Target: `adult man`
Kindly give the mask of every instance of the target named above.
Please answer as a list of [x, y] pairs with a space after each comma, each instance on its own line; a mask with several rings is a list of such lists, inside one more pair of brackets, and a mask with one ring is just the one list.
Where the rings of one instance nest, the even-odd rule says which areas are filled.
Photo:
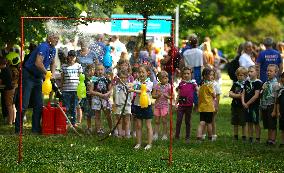
[[260, 79], [262, 82], [266, 82], [267, 80], [267, 68], [269, 64], [276, 64], [279, 68], [279, 74], [281, 74], [283, 69], [283, 65], [282, 59], [280, 53], [272, 48], [273, 43], [273, 39], [269, 37], [264, 39], [264, 45], [266, 48], [266, 50], [260, 52], [258, 57], [256, 61], [258, 66], [259, 66]]
[[251, 56], [252, 52], [252, 46], [253, 46], [252, 42], [248, 41], [244, 43], [244, 50], [242, 54], [239, 59], [239, 65], [242, 67], [248, 68], [249, 67], [255, 65], [255, 64], [252, 60]]
[[202, 50], [198, 48], [198, 38], [195, 36], [191, 36], [189, 39], [189, 44], [191, 48], [184, 51], [182, 55], [183, 55], [183, 59], [184, 63], [185, 66], [193, 69], [194, 73], [193, 77], [199, 85], [201, 82], [201, 67], [203, 66], [204, 60], [203, 54]]
[[[29, 102], [32, 97], [33, 101], [32, 128], [32, 132], [36, 134], [41, 134], [41, 128], [40, 124], [42, 111], [43, 102], [42, 91], [42, 81], [44, 77], [47, 72], [47, 69], [50, 65], [50, 69], [53, 75], [56, 68], [54, 61], [56, 51], [55, 47], [58, 43], [59, 35], [55, 33], [52, 33], [47, 36], [47, 40], [39, 45], [31, 54], [30, 58], [26, 62], [23, 67], [22, 74], [22, 107], [23, 115], [28, 107]], [[19, 97], [17, 97], [18, 102], [16, 106], [17, 110], [15, 125], [15, 132], [18, 133], [20, 132], [20, 114]]]

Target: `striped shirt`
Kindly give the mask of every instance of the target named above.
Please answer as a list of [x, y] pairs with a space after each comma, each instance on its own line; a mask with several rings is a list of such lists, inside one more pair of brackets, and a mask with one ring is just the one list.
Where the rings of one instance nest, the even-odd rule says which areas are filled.
[[76, 91], [79, 83], [79, 74], [83, 72], [82, 67], [79, 63], [76, 63], [70, 66], [67, 64], [63, 64], [61, 68], [62, 68], [62, 73], [64, 77], [63, 85], [62, 86], [62, 90], [65, 91]]

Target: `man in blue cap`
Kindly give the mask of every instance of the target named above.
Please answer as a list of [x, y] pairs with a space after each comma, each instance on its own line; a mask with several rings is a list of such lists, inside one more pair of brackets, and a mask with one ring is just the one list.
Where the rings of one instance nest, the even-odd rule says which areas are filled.
[[[51, 73], [54, 74], [56, 68], [54, 59], [56, 52], [55, 46], [57, 45], [59, 38], [58, 33], [51, 33], [47, 36], [47, 40], [39, 45], [31, 54], [29, 59], [26, 62], [23, 67], [22, 74], [22, 107], [23, 115], [28, 107], [31, 98], [33, 99], [33, 103], [32, 126], [32, 132], [36, 134], [41, 134], [41, 126], [40, 124], [43, 104], [42, 89], [42, 82], [44, 77], [47, 72], [47, 70], [50, 66]], [[18, 100], [16, 105], [17, 111], [15, 125], [15, 132], [18, 133], [20, 132], [20, 121], [20, 116], [19, 93], [17, 99]]]

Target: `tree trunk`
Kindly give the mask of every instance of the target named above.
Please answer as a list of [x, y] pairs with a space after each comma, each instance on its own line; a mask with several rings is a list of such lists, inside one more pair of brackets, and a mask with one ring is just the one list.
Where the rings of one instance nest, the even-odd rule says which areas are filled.
[[148, 19], [148, 15], [146, 14], [141, 14], [144, 16], [142, 17], [146, 19], [145, 21], [144, 19], [143, 26], [143, 43], [145, 47], [146, 45], [146, 35], [147, 31]]

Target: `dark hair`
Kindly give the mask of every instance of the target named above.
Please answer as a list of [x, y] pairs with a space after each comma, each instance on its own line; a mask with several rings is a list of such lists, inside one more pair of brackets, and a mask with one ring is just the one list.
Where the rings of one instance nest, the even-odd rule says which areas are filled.
[[85, 68], [86, 72], [87, 72], [92, 69], [95, 69], [95, 66], [93, 64], [89, 64], [86, 66], [86, 70]]
[[211, 72], [213, 72], [215, 71], [211, 68], [206, 67], [206, 68], [203, 69], [202, 74], [203, 79], [208, 76], [209, 76]]
[[192, 69], [188, 67], [183, 67], [181, 71], [183, 75], [184, 71], [188, 70], [191, 71], [192, 71]]
[[194, 34], [189, 37], [189, 42], [188, 42], [190, 46], [195, 47], [197, 47], [198, 43], [198, 39], [196, 35]]
[[74, 50], [70, 50], [68, 53], [68, 57], [70, 57], [71, 56], [76, 57], [76, 51]]

